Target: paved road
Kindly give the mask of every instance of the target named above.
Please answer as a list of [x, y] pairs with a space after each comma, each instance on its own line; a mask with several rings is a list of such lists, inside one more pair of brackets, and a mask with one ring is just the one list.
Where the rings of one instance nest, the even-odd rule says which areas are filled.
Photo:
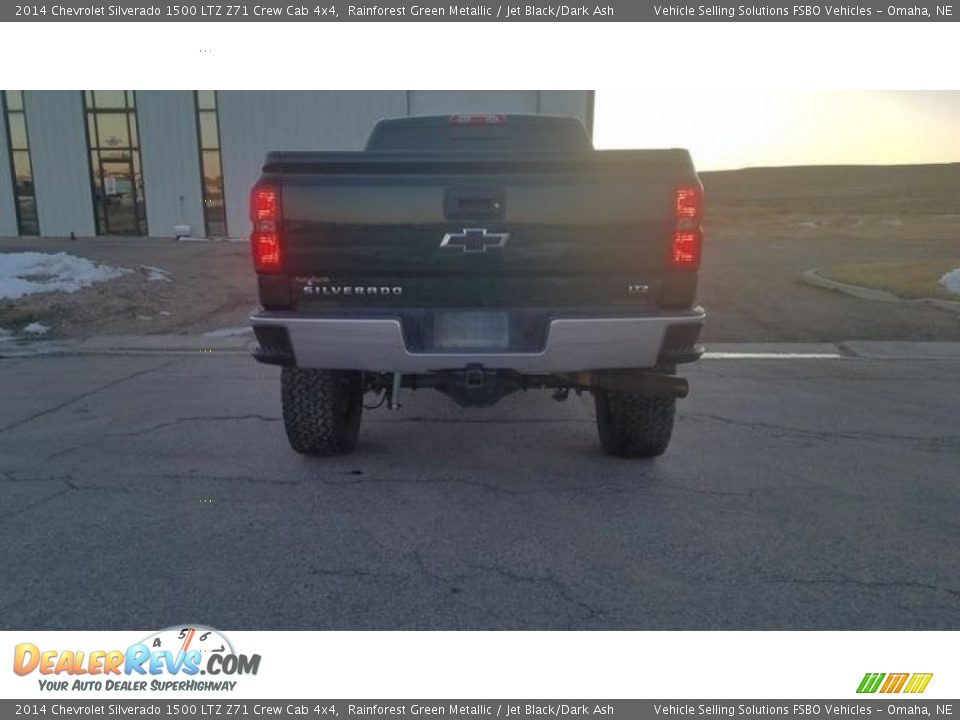
[[0, 621], [4, 628], [156, 628], [192, 621], [229, 629], [492, 628], [517, 629], [960, 629], [960, 393], [960, 359], [707, 360], [688, 372], [692, 383], [669, 454], [653, 462], [621, 461], [600, 454], [587, 399], [558, 404], [539, 392], [516, 396], [491, 409], [464, 411], [431, 391], [409, 396], [401, 412], [368, 414], [358, 455], [332, 460], [307, 460], [288, 451], [279, 419], [278, 372], [237, 355], [60, 355], [0, 360]]

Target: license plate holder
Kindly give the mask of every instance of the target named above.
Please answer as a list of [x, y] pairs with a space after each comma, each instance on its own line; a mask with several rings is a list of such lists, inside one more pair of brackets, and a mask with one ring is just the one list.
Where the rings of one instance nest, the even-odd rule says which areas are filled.
[[510, 342], [510, 331], [509, 314], [504, 311], [443, 311], [435, 314], [433, 323], [434, 345], [437, 349], [449, 350], [508, 349]]

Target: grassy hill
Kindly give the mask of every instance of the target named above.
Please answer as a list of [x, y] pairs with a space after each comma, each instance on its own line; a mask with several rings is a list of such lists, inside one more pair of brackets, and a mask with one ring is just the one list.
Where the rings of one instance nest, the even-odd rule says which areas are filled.
[[761, 208], [766, 212], [784, 211], [794, 213], [835, 214], [957, 214], [960, 221], [960, 163], [931, 165], [875, 166], [808, 166], [761, 168], [701, 173], [709, 208], [726, 207]]

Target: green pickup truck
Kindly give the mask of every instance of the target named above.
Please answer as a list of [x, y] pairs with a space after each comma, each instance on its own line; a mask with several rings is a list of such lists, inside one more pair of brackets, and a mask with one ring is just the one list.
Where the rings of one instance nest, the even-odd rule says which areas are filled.
[[415, 117], [380, 121], [362, 152], [270, 152], [251, 194], [252, 251], [261, 307], [250, 318], [258, 341], [257, 360], [282, 366], [283, 415], [288, 438], [295, 451], [319, 456], [353, 451], [357, 441], [365, 393], [380, 393], [387, 407], [397, 407], [401, 390], [433, 388], [464, 406], [489, 405], [520, 389], [549, 389], [561, 400], [571, 391], [594, 394], [600, 443], [608, 454], [625, 457], [653, 457], [665, 451], [672, 432], [676, 399], [687, 395], [687, 382], [676, 375], [676, 365], [697, 360], [703, 350], [696, 344], [705, 316], [695, 302], [702, 243], [702, 188], [687, 151], [679, 149], [597, 151], [579, 120], [557, 117], [494, 114]]

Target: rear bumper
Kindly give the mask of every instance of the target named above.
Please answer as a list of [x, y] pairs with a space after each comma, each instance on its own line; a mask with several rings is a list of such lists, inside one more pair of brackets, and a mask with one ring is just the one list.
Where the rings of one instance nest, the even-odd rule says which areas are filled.
[[260, 344], [254, 355], [261, 362], [310, 368], [415, 374], [480, 366], [486, 369], [503, 369], [533, 375], [617, 368], [650, 368], [696, 360], [703, 351], [695, 344], [706, 315], [700, 307], [690, 311], [665, 315], [593, 317], [556, 317], [549, 320], [544, 347], [537, 352], [414, 352], [408, 349], [401, 322], [398, 318], [318, 317], [292, 313], [264, 311], [253, 314], [250, 319]]

